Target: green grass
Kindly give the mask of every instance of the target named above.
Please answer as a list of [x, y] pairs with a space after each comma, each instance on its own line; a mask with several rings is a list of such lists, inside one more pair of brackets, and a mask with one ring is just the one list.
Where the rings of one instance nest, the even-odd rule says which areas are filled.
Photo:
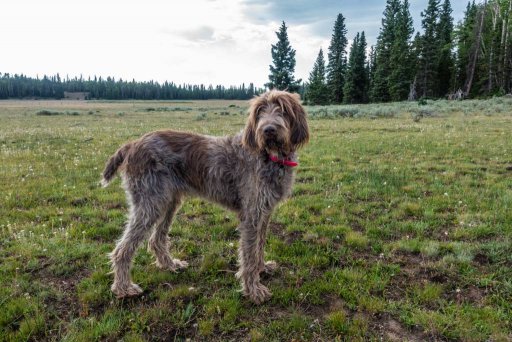
[[247, 103], [236, 101], [173, 102], [115, 101], [1, 101], [0, 111], [0, 340], [12, 341], [41, 340], [89, 341], [94, 340], [117, 340], [136, 341], [162, 339], [281, 341], [285, 340], [485, 340], [506, 341], [512, 339], [512, 176], [512, 100], [499, 98], [484, 101], [409, 103], [357, 106], [310, 107], [311, 143], [302, 151], [292, 198], [278, 207], [271, 221], [265, 257], [279, 263], [278, 271], [262, 280], [274, 292], [271, 301], [256, 307], [240, 295], [236, 273], [238, 237], [236, 215], [198, 198], [186, 200], [170, 233], [173, 256], [187, 260], [191, 266], [179, 274], [158, 270], [144, 247], [137, 254], [131, 275], [146, 290], [141, 297], [118, 301], [109, 290], [112, 278], [106, 256], [120, 235], [127, 209], [119, 179], [105, 190], [98, 185], [104, 162], [121, 144], [154, 129], [170, 128], [212, 135], [234, 134], [243, 128]]

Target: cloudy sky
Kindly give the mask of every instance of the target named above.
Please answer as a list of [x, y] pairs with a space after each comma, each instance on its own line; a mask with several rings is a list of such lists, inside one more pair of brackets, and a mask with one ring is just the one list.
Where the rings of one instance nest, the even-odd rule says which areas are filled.
[[[179, 83], [197, 83], [230, 85], [253, 82], [260, 87], [267, 81], [268, 66], [271, 62], [270, 45], [276, 41], [275, 33], [283, 19], [287, 22], [290, 41], [297, 52], [296, 77], [306, 79], [320, 47], [327, 50], [335, 17], [341, 12], [345, 16], [350, 40], [359, 31], [365, 30], [370, 44], [374, 43], [379, 31], [385, 0], [329, 0], [323, 1], [301, 0], [192, 0], [182, 1], [160, 0], [137, 1], [129, 0], [90, 0], [86, 1], [62, 0], [18, 0], [1, 2], [0, 9], [2, 16], [0, 23], [0, 72], [21, 73], [31, 76], [59, 73], [63, 76], [85, 75], [112, 76], [125, 79], [168, 81]], [[415, 26], [420, 28], [420, 13], [426, 6], [428, 0], [410, 0]], [[451, 0], [456, 22], [461, 19], [467, 0]]]

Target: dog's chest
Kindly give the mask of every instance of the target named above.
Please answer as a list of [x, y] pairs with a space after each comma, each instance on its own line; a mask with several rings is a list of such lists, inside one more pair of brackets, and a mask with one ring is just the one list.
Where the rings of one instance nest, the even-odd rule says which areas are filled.
[[293, 171], [289, 167], [278, 165], [271, 165], [261, 170], [260, 175], [260, 179], [262, 180], [262, 184], [268, 192], [272, 194], [274, 198], [278, 201], [288, 196], [293, 182]]

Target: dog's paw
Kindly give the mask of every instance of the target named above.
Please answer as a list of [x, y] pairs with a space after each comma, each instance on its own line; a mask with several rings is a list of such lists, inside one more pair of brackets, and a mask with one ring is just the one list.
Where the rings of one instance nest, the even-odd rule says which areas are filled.
[[135, 296], [140, 295], [143, 291], [138, 285], [133, 283], [129, 283], [128, 285], [123, 285], [113, 284], [111, 288], [112, 292], [116, 295], [117, 298], [122, 298]]
[[177, 259], [173, 259], [172, 261], [172, 265], [171, 270], [176, 271], [187, 268], [189, 266], [188, 262]]
[[265, 262], [263, 272], [267, 274], [273, 274], [277, 268], [278, 266], [278, 264], [274, 261], [270, 260], [272, 261], [269, 261]]
[[187, 268], [189, 266], [188, 262], [177, 259], [172, 259], [168, 258], [165, 262], [162, 262], [158, 260], [154, 263], [159, 269], [172, 271], [173, 272], [177, 272], [178, 270]]
[[272, 294], [268, 288], [261, 284], [259, 284], [249, 288], [246, 294], [254, 304], [260, 304], [270, 299], [272, 295]]

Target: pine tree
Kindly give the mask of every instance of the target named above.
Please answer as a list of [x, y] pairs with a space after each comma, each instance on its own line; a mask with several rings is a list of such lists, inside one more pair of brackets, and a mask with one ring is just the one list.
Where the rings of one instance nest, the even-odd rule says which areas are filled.
[[449, 0], [444, 0], [440, 14], [437, 35], [439, 43], [439, 57], [437, 63], [437, 72], [438, 78], [437, 97], [445, 97], [450, 91], [453, 86], [454, 60], [452, 51], [453, 49], [453, 28], [454, 30], [451, 5]]
[[307, 88], [306, 95], [305, 97], [308, 104], [313, 105], [324, 105], [328, 103], [328, 96], [327, 87], [325, 81], [325, 62], [323, 52], [321, 48], [309, 77], [309, 84]]
[[297, 92], [300, 86], [301, 80], [295, 80], [294, 75], [296, 62], [295, 57], [296, 52], [291, 46], [288, 37], [286, 23], [283, 21], [279, 30], [276, 34], [279, 41], [271, 46], [271, 52], [273, 61], [273, 65], [269, 66], [270, 70], [269, 81], [266, 85], [269, 89], [287, 90], [293, 92]]
[[382, 26], [377, 40], [376, 53], [375, 71], [373, 76], [372, 87], [370, 91], [370, 97], [373, 102], [388, 102], [391, 98], [389, 91], [389, 79], [392, 71], [390, 63], [391, 53], [392, 47], [395, 40], [395, 29], [397, 16], [400, 11], [400, 5], [399, 0], [387, 0], [387, 2], [382, 21]]
[[419, 61], [418, 79], [419, 95], [422, 97], [432, 98], [437, 96], [438, 92], [438, 70], [437, 70], [439, 55], [439, 42], [437, 34], [438, 30], [437, 29], [438, 24], [437, 21], [439, 14], [439, 0], [429, 0], [427, 8], [421, 15], [423, 17], [422, 21], [422, 25], [424, 32], [421, 38], [421, 49]]
[[407, 99], [410, 91], [411, 84], [413, 80], [413, 67], [414, 61], [411, 50], [411, 38], [414, 32], [413, 21], [409, 9], [409, 4], [408, 0], [404, 0], [403, 4], [400, 5], [400, 9], [396, 16], [396, 22], [394, 28], [394, 40], [391, 49], [390, 63], [391, 71], [389, 78], [389, 92], [392, 101], [402, 101]]
[[345, 17], [340, 13], [338, 15], [334, 25], [333, 32], [328, 50], [327, 83], [329, 94], [329, 101], [332, 103], [341, 103], [343, 99], [343, 89], [345, 81], [346, 63], [346, 49], [348, 42], [346, 37], [347, 31], [345, 24]]
[[364, 31], [361, 34], [357, 33], [350, 50], [349, 61], [348, 63], [346, 80], [344, 88], [344, 103], [354, 104], [355, 103], [363, 103], [367, 101], [367, 93], [369, 80], [368, 75], [368, 70], [366, 64], [366, 49], [367, 45]]

